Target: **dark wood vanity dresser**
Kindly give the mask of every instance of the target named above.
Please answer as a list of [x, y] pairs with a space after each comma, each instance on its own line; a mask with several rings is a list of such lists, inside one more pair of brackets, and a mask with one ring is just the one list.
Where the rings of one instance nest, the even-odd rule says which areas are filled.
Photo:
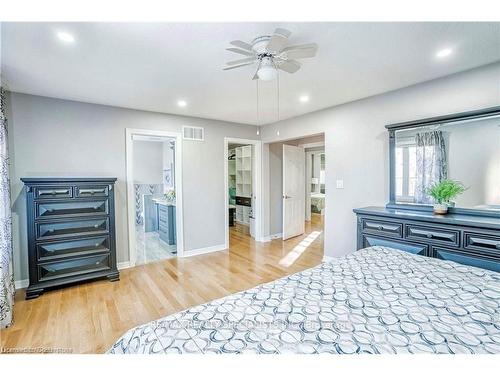
[[357, 216], [357, 248], [359, 249], [371, 246], [382, 246], [394, 248], [416, 254], [447, 260], [500, 272], [500, 218], [459, 214], [435, 215], [431, 212], [387, 208], [383, 207], [368, 207], [353, 210]]
[[117, 269], [115, 245], [114, 184], [117, 178], [22, 178], [26, 188], [28, 250], [29, 268], [29, 286], [26, 291], [26, 299], [36, 298], [47, 289], [74, 283], [104, 278], [114, 281], [119, 280], [119, 274]]
[[[430, 257], [447, 260], [500, 272], [500, 162], [500, 106], [489, 108], [387, 125], [389, 144], [389, 201], [385, 207], [366, 207], [353, 210], [357, 216], [357, 249], [380, 245]], [[433, 214], [433, 201], [429, 195], [429, 188], [432, 184], [444, 180], [453, 180], [463, 184], [467, 190], [461, 195], [457, 196], [448, 203], [448, 213], [444, 215]], [[438, 179], [434, 174], [437, 170], [441, 173]]]

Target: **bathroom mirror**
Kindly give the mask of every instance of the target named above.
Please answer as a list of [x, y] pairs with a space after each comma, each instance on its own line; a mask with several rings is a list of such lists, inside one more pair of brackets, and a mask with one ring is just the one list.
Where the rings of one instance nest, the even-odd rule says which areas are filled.
[[390, 138], [390, 201], [388, 206], [395, 207], [407, 206], [422, 209], [430, 208], [434, 201], [429, 195], [429, 187], [435, 183], [447, 179], [460, 182], [466, 187], [466, 191], [452, 200], [450, 204], [451, 211], [460, 212], [465, 210], [500, 214], [500, 106], [483, 110], [438, 117], [387, 126]]

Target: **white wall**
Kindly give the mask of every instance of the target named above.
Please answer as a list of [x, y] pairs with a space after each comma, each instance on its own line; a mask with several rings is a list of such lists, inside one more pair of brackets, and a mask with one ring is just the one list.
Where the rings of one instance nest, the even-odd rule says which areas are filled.
[[133, 164], [134, 176], [134, 183], [141, 184], [162, 184], [163, 176], [163, 167], [164, 151], [163, 142], [151, 141], [134, 140]]
[[[260, 134], [263, 142], [271, 142], [302, 137], [307, 134], [325, 133], [326, 179], [325, 256], [340, 256], [355, 250], [356, 222], [352, 209], [370, 205], [384, 206], [388, 199], [388, 134], [384, 126], [388, 124], [500, 105], [500, 62], [491, 65], [435, 80], [388, 93], [341, 105], [261, 127]], [[336, 179], [344, 179], [344, 189], [340, 190], [335, 189]]]
[[181, 132], [182, 125], [205, 126], [205, 141], [183, 141], [184, 242], [186, 251], [200, 248], [223, 245], [225, 241], [224, 184], [224, 137], [257, 139], [256, 127], [203, 119], [178, 116], [62, 100], [15, 93], [9, 93], [7, 100], [7, 108], [9, 123], [9, 141], [11, 161], [11, 191], [13, 206], [13, 231], [15, 280], [27, 279], [27, 258], [25, 196], [20, 178], [30, 176], [110, 176], [119, 178], [115, 189], [116, 205], [117, 257], [120, 263], [128, 260], [128, 245], [126, 195], [125, 128], [137, 128]]

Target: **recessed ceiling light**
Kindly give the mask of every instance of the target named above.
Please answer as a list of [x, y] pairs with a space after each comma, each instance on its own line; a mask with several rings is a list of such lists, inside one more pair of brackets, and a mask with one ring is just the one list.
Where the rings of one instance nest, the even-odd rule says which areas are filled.
[[446, 48], [441, 50], [440, 50], [436, 53], [436, 57], [439, 58], [443, 58], [448, 56], [451, 55], [452, 51], [452, 49], [450, 48]]
[[181, 107], [185, 107], [187, 106], [187, 102], [184, 100], [179, 100], [177, 103], [178, 106]]
[[74, 36], [72, 34], [65, 32], [59, 32], [58, 31], [57, 36], [61, 41], [68, 43], [73, 43], [75, 40]]
[[299, 101], [303, 103], [305, 103], [309, 101], [309, 96], [307, 95], [303, 95], [299, 97]]

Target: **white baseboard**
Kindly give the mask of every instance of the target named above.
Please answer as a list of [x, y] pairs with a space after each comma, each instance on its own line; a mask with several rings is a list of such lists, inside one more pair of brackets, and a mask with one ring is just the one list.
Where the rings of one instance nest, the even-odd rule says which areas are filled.
[[130, 261], [124, 261], [126, 262], [121, 262], [117, 264], [117, 269], [120, 270], [129, 268], [133, 267], [130, 263]]
[[15, 281], [15, 289], [17, 290], [27, 288], [29, 285], [29, 279], [25, 279], [23, 280], [19, 280]]
[[335, 259], [336, 258], [329, 256], [325, 255], [324, 254], [323, 259], [322, 261], [327, 262], [329, 262]]
[[[23, 289], [27, 288], [29, 285], [29, 279], [25, 279], [23, 280], [19, 280], [15, 281], [15, 288], [16, 290]], [[118, 271], [119, 270], [125, 269], [131, 267], [129, 260], [125, 262], [121, 262], [117, 264]]]
[[261, 242], [268, 242], [275, 239], [279, 239], [282, 238], [282, 233], [278, 233], [267, 236], [263, 236]]
[[228, 248], [224, 245], [226, 244], [220, 244], [222, 245], [218, 245], [207, 247], [190, 250], [185, 250], [182, 256], [183, 257], [187, 257], [210, 253], [225, 250]]

